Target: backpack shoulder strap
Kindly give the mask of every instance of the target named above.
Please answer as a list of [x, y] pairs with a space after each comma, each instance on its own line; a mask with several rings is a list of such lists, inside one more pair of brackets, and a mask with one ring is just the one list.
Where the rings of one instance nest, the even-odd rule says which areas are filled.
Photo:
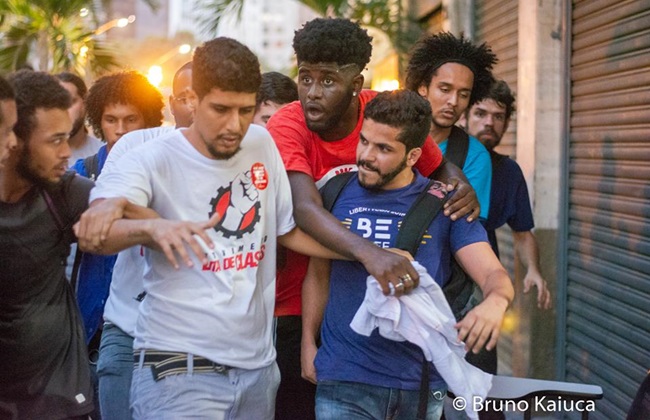
[[457, 126], [453, 126], [447, 142], [447, 147], [445, 155], [445, 158], [457, 166], [462, 170], [464, 166], [467, 157], [469, 146], [469, 135], [463, 130]]
[[[42, 188], [40, 192], [57, 227], [61, 233], [63, 238], [73, 235], [72, 230], [73, 221], [70, 217], [69, 207], [63, 192], [65, 183], [70, 182], [75, 175], [73, 172], [67, 172], [63, 177], [61, 183], [55, 188], [46, 189]], [[71, 283], [72, 289], [76, 292], [77, 279], [81, 260], [81, 252], [78, 247], [75, 253], [71, 278]]]
[[75, 172], [68, 171], [63, 176], [59, 184], [52, 187], [40, 188], [40, 193], [44, 200], [59, 230], [64, 233], [71, 228], [73, 222], [70, 217], [68, 203], [64, 194], [65, 187], [72, 179], [75, 175]]
[[326, 183], [320, 190], [321, 195], [323, 202], [323, 207], [329, 212], [331, 212], [333, 207], [341, 192], [343, 188], [347, 183], [351, 176], [357, 174], [354, 170], [349, 172], [345, 172], [335, 176]]
[[446, 199], [445, 184], [435, 180], [430, 180], [424, 191], [419, 195], [402, 220], [401, 226], [396, 241], [395, 247], [407, 251], [415, 256], [421, 242], [423, 236], [429, 226], [441, 209]]
[[83, 162], [86, 172], [88, 178], [94, 181], [97, 179], [98, 175], [99, 165], [99, 161], [98, 154], [94, 154], [85, 158]]

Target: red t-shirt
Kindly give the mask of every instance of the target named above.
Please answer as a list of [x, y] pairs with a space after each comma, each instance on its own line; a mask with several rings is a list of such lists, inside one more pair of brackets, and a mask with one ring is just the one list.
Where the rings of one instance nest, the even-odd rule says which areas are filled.
[[[286, 170], [306, 173], [313, 178], [318, 189], [336, 174], [356, 169], [356, 150], [363, 121], [361, 117], [354, 130], [347, 136], [339, 140], [327, 142], [323, 140], [315, 133], [308, 129], [300, 103], [296, 101], [281, 108], [268, 122], [267, 128], [274, 139], [282, 157]], [[284, 264], [279, 263], [277, 271], [275, 316], [301, 315], [301, 292], [302, 282], [306, 274], [309, 258], [286, 249], [286, 258], [282, 258]], [[428, 138], [422, 150], [422, 155], [415, 166], [423, 175], [428, 176], [439, 166], [442, 160], [442, 153], [433, 140]], [[362, 116], [368, 102], [376, 96], [377, 92], [369, 90], [364, 90], [359, 94], [360, 112]]]

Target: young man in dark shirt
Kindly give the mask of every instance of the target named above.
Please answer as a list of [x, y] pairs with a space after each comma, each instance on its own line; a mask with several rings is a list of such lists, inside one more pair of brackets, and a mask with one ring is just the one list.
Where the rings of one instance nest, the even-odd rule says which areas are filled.
[[15, 90], [18, 119], [14, 129], [17, 141], [0, 173], [0, 259], [3, 265], [0, 274], [0, 355], [0, 417], [51, 419], [84, 417], [93, 410], [92, 391], [83, 331], [73, 292], [66, 279], [64, 271], [70, 244], [76, 240], [71, 228], [86, 208], [92, 183], [67, 171], [71, 151], [67, 142], [72, 126], [68, 111], [71, 101], [70, 95], [53, 76], [40, 72], [21, 71], [9, 78]]

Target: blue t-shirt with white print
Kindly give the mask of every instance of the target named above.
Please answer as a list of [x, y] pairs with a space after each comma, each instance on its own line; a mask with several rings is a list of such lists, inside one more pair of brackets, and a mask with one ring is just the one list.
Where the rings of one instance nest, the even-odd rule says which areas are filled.
[[[329, 296], [321, 331], [322, 345], [319, 349], [315, 361], [318, 380], [346, 381], [405, 390], [419, 390], [422, 372], [423, 353], [416, 345], [406, 342], [397, 342], [381, 337], [376, 330], [368, 337], [357, 334], [348, 326], [365, 297], [367, 272], [361, 263], [350, 261], [332, 261]], [[359, 184], [357, 176], [352, 176], [336, 201], [332, 213], [351, 231], [385, 248], [394, 246], [400, 222], [415, 200], [428, 184], [428, 179], [418, 174], [414, 182], [403, 188], [378, 191], [366, 189]], [[456, 251], [468, 245], [478, 242], [487, 242], [486, 232], [480, 223], [468, 223], [465, 218], [454, 222], [440, 212], [433, 220], [424, 236], [415, 258], [442, 287], [451, 277], [451, 259]], [[442, 388], [446, 385], [430, 363], [430, 389]]]

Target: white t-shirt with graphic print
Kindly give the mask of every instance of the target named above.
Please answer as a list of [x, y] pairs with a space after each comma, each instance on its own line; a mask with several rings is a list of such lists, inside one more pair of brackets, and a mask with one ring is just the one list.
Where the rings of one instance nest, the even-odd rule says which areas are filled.
[[135, 332], [134, 348], [193, 353], [225, 365], [247, 369], [255, 369], [270, 365], [276, 359], [271, 329], [275, 295], [275, 273], [276, 237], [287, 233], [295, 227], [289, 182], [281, 158], [271, 137], [264, 128], [251, 125], [238, 153], [228, 160], [214, 160], [201, 155], [178, 130], [124, 156], [119, 162], [119, 170], [106, 174], [93, 192], [93, 198], [125, 197], [135, 204], [150, 207], [165, 219], [195, 221], [208, 220], [215, 210], [222, 216], [218, 224], [207, 232], [216, 244], [209, 263], [204, 266], [193, 256], [194, 267], [190, 268], [181, 263], [178, 271], [173, 268], [162, 252], [145, 249], [145, 258], [148, 264], [144, 277], [144, 286], [147, 296], [141, 304]]

